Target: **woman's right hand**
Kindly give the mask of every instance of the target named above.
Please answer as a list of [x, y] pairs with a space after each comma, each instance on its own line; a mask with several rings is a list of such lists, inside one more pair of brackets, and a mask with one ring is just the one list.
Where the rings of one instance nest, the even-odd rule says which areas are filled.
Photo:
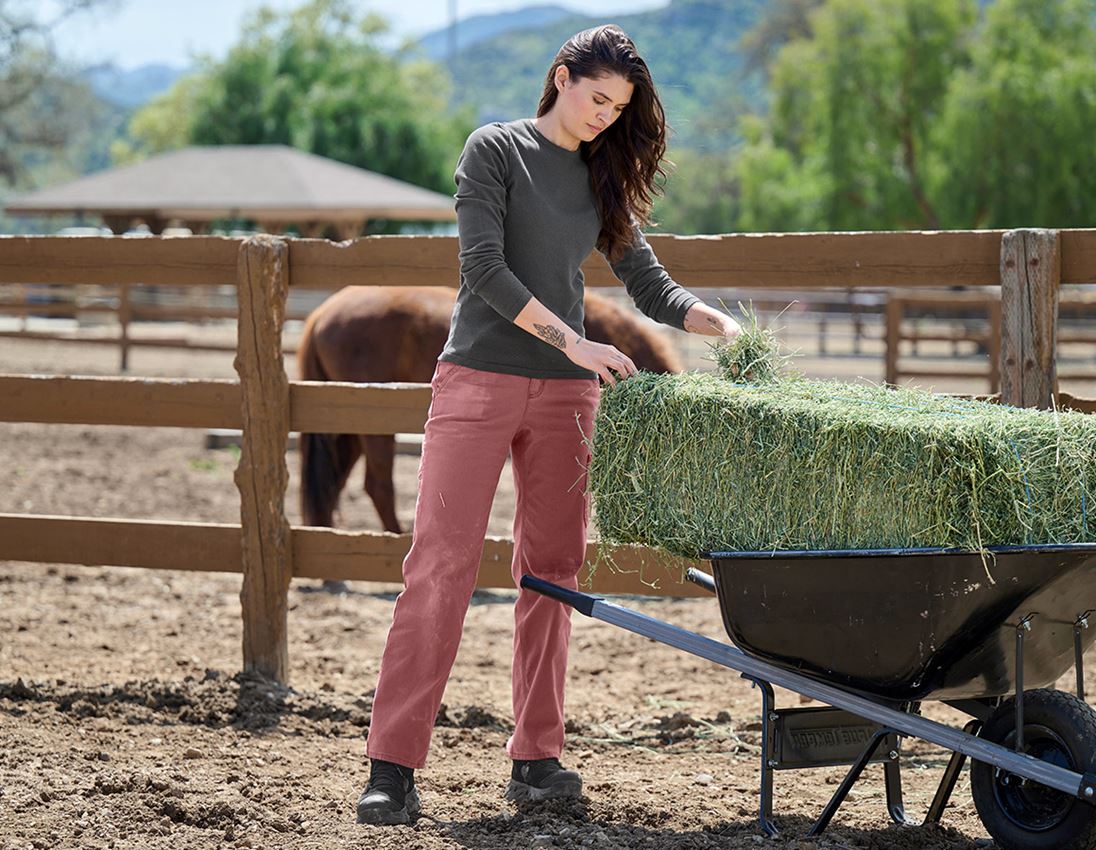
[[630, 358], [612, 345], [599, 343], [586, 339], [580, 339], [567, 353], [569, 359], [577, 365], [595, 372], [599, 375], [602, 381], [610, 386], [615, 386], [617, 381], [616, 372], [622, 380], [637, 373], [638, 369]]

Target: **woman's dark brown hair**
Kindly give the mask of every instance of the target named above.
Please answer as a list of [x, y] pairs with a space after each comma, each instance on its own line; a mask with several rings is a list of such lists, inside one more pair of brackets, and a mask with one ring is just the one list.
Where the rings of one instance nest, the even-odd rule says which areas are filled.
[[538, 117], [547, 113], [555, 103], [558, 93], [554, 80], [558, 67], [565, 64], [572, 79], [599, 78], [611, 73], [619, 74], [634, 85], [632, 97], [615, 122], [590, 142], [580, 143], [582, 156], [587, 163], [602, 222], [597, 247], [615, 262], [633, 242], [635, 226], [649, 223], [653, 195], [662, 192], [657, 180], [666, 176], [661, 164], [667, 147], [665, 114], [648, 68], [631, 39], [616, 25], [605, 25], [576, 33], [560, 48], [548, 72], [537, 112]]

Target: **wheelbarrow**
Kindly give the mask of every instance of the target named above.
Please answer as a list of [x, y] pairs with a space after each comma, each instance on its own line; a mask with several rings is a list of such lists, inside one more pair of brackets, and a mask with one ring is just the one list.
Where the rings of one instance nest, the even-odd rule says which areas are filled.
[[[919, 738], [952, 752], [923, 823], [939, 823], [967, 758], [971, 758], [970, 783], [976, 810], [988, 832], [1004, 850], [1093, 850], [1096, 846], [1096, 713], [1085, 703], [1082, 656], [1096, 636], [1088, 621], [1096, 606], [1096, 544], [993, 547], [985, 552], [938, 548], [837, 551], [704, 552], [712, 574], [691, 568], [687, 578], [716, 594], [731, 646], [602, 599], [525, 575], [520, 585], [565, 603], [582, 613], [738, 671], [760, 689], [762, 708], [759, 824], [764, 833], [777, 835], [772, 819], [774, 772], [849, 764], [848, 771], [808, 834], [821, 835], [869, 763], [883, 762], [888, 814], [898, 824], [908, 824], [901, 793], [900, 750], [902, 737]], [[920, 715], [921, 704], [930, 700], [944, 702], [971, 718], [961, 730]], [[829, 707], [775, 708], [773, 686], [796, 692]], [[1049, 689], [1072, 665], [1076, 672], [1076, 694]]]

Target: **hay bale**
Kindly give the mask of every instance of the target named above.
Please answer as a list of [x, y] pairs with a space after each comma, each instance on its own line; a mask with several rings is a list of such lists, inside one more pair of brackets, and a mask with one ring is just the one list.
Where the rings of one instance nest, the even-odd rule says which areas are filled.
[[950, 398], [922, 391], [791, 378], [756, 384], [734, 383], [712, 373], [691, 372], [677, 375], [638, 374], [603, 392], [593, 440], [589, 482], [603, 544], [646, 544], [689, 559], [710, 550], [845, 549], [944, 546], [981, 550], [994, 545], [1092, 541], [1087, 513], [1096, 479], [1096, 418], [1084, 414], [1047, 412]]

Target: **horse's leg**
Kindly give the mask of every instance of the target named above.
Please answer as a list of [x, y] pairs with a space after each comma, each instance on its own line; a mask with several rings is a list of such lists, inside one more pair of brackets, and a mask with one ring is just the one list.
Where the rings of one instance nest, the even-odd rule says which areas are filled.
[[395, 504], [394, 473], [395, 435], [370, 435], [360, 437], [366, 466], [364, 488], [372, 500], [385, 530], [394, 533], [403, 533], [396, 515]]
[[[339, 497], [360, 454], [360, 445], [355, 435], [313, 434], [304, 433], [300, 438], [301, 474], [301, 505], [302, 523], [311, 526], [334, 527], [334, 512], [338, 504]], [[340, 580], [324, 579], [322, 586], [323, 591], [342, 594], [347, 591], [347, 584]]]
[[360, 445], [355, 435], [313, 434], [302, 434], [300, 442], [301, 470], [301, 512], [303, 525], [329, 527], [334, 527], [334, 513], [338, 504], [339, 497], [360, 454]]

